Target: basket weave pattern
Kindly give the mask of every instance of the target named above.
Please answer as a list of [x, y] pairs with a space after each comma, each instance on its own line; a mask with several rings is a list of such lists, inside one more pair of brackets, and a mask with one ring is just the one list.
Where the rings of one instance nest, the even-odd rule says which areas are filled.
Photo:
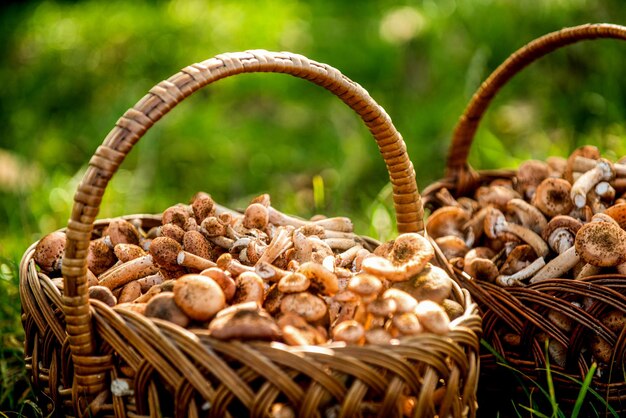
[[[481, 321], [467, 291], [455, 285], [452, 297], [464, 307], [465, 313], [453, 323], [452, 330], [445, 337], [425, 334], [388, 346], [312, 346], [292, 347], [277, 343], [224, 342], [211, 338], [206, 330], [188, 330], [120, 308], [111, 308], [87, 297], [86, 256], [90, 239], [99, 236], [109, 222], [95, 220], [108, 182], [133, 146], [151, 126], [183, 99], [199, 89], [222, 78], [245, 72], [279, 72], [306, 79], [331, 91], [359, 115], [376, 140], [390, 177], [399, 232], [421, 231], [423, 213], [412, 164], [408, 158], [404, 142], [384, 110], [358, 85], [333, 68], [294, 54], [262, 51], [222, 54], [185, 69], [151, 89], [149, 94], [123, 115], [95, 153], [75, 195], [75, 202], [66, 232], [67, 242], [63, 262], [64, 294], [60, 293], [45, 274], [38, 272], [32, 259], [34, 245], [25, 253], [20, 269], [27, 362], [35, 384], [58, 416], [107, 416], [126, 417], [149, 416], [269, 416], [270, 407], [277, 402], [288, 402], [302, 417], [316, 417], [328, 412], [340, 416], [399, 416], [407, 395], [414, 398], [414, 414], [421, 416], [447, 415], [474, 416], [477, 407], [475, 398], [478, 370], [478, 338]], [[159, 222], [159, 216], [131, 215], [125, 219], [140, 219], [143, 225]], [[129, 390], [116, 389], [122, 383], [128, 383]]]
[[[483, 318], [484, 339], [495, 349], [497, 356], [490, 352], [481, 353], [482, 378], [487, 387], [500, 378], [496, 373], [496, 363], [503, 360], [525, 375], [537, 380], [543, 379], [547, 362], [543, 340], [546, 336], [564, 345], [567, 351], [566, 368], [550, 364], [562, 405], [573, 402], [591, 365], [590, 356], [583, 351], [591, 335], [598, 335], [613, 347], [612, 363], [614, 367], [611, 376], [595, 377], [591, 386], [617, 411], [626, 411], [626, 383], [624, 367], [626, 360], [626, 329], [619, 333], [612, 332], [599, 319], [613, 309], [626, 313], [626, 276], [616, 274], [586, 277], [580, 280], [554, 278], [520, 288], [514, 287], [503, 288], [497, 285], [474, 279], [457, 270], [457, 278], [460, 285], [469, 291], [480, 307]], [[479, 124], [490, 103], [501, 88], [516, 74], [531, 63], [557, 49], [580, 41], [607, 38], [626, 40], [626, 27], [608, 24], [589, 24], [561, 30], [538, 38], [515, 52], [491, 74], [474, 95], [457, 123], [448, 155], [445, 178], [429, 186], [423, 193], [425, 204], [432, 207], [439, 206], [437, 192], [445, 187], [456, 197], [473, 195], [477, 188], [496, 179], [514, 178], [516, 170], [493, 170], [475, 171], [467, 162], [470, 148]], [[549, 311], [560, 313], [573, 321], [572, 332], [565, 333], [546, 318]], [[513, 347], [502, 340], [500, 329], [506, 329], [520, 338], [521, 344]], [[593, 301], [586, 309], [571, 303], [584, 297]], [[444, 257], [440, 252], [439, 256], [443, 261]]]

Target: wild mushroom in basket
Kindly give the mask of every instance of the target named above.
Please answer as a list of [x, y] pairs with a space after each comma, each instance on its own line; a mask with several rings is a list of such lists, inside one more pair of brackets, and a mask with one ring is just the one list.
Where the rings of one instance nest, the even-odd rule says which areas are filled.
[[[161, 217], [162, 224], [145, 233], [138, 223], [116, 218], [94, 233], [91, 243], [92, 263], [100, 277], [90, 280], [90, 297], [121, 309], [128, 309], [146, 316], [169, 321], [182, 327], [206, 328], [209, 334], [218, 339], [275, 340], [294, 345], [335, 343], [356, 344], [388, 344], [399, 338], [409, 337], [423, 332], [447, 333], [450, 321], [460, 314], [451, 297], [451, 280], [445, 271], [429, 263], [435, 253], [429, 241], [420, 234], [407, 233], [383, 244], [354, 234], [351, 220], [342, 217], [305, 220], [283, 214], [271, 206], [267, 194], [257, 197], [240, 213], [218, 205], [207, 193], [197, 193], [190, 205], [176, 204], [166, 209]], [[35, 261], [44, 274], [57, 273], [65, 242], [65, 233], [58, 232], [44, 238], [37, 247]], [[457, 213], [457, 238], [467, 239], [469, 216]]]

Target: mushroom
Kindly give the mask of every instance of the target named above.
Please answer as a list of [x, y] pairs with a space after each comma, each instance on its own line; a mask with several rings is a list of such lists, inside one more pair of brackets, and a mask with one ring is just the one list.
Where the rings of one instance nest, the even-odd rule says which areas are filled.
[[574, 150], [567, 159], [565, 173], [564, 171], [563, 178], [572, 185], [574, 182], [573, 173], [574, 175], [574, 164], [578, 157], [582, 157], [590, 159], [596, 160], [600, 157], [600, 153], [597, 147], [590, 145], [584, 145]]
[[118, 244], [121, 243], [140, 245], [140, 234], [133, 224], [121, 218], [116, 218], [111, 221], [103, 233], [105, 241], [112, 248]]
[[532, 276], [545, 266], [545, 261], [543, 257], [539, 257], [534, 261], [530, 264], [524, 268], [512, 274], [508, 275], [498, 275], [495, 281], [498, 285], [507, 287], [510, 286], [523, 286], [522, 280], [524, 280]]
[[483, 207], [491, 205], [499, 209], [504, 210], [508, 201], [517, 198], [521, 198], [520, 194], [508, 187], [496, 185], [494, 186], [482, 186], [477, 189], [474, 196], [482, 208]]
[[291, 238], [294, 228], [290, 226], [283, 226], [277, 228], [275, 233], [272, 239], [257, 262], [258, 263], [265, 262], [270, 264], [276, 260], [281, 254], [293, 245]]
[[277, 226], [290, 226], [296, 228], [312, 224], [320, 226], [328, 230], [347, 232], [353, 232], [353, 226], [352, 222], [349, 218], [343, 217], [326, 218], [315, 221], [307, 221], [284, 214], [277, 210], [271, 206], [268, 207], [269, 222]]
[[571, 185], [568, 181], [560, 178], [547, 178], [537, 187], [535, 195], [532, 200], [532, 204], [537, 208], [545, 215], [549, 218], [559, 215], [566, 215], [570, 213], [573, 207], [572, 199], [570, 199]]
[[159, 236], [171, 238], [177, 242], [182, 244], [184, 235], [186, 231], [185, 229], [173, 223], [163, 224], [160, 229]]
[[284, 296], [281, 303], [281, 313], [293, 312], [299, 314], [309, 322], [314, 322], [324, 317], [328, 311], [326, 304], [322, 299], [308, 292], [302, 292], [298, 293], [290, 294]]
[[210, 267], [215, 267], [216, 263], [210, 260], [203, 258], [184, 250], [179, 243], [172, 239], [167, 237], [157, 237], [152, 242], [149, 250], [155, 261], [158, 265], [166, 269], [176, 268], [180, 266], [191, 268], [201, 271]]
[[408, 280], [394, 283], [392, 287], [405, 291], [413, 297], [419, 302], [425, 300], [429, 300], [440, 303], [451, 295], [452, 281], [446, 272], [439, 267], [428, 264], [423, 270]]
[[94, 299], [99, 300], [111, 307], [116, 306], [117, 300], [109, 288], [98, 285], [89, 287], [88, 293], [90, 299]]
[[216, 265], [221, 269], [230, 273], [234, 278], [245, 272], [255, 272], [255, 268], [250, 266], [243, 265], [242, 263], [235, 259], [234, 259], [232, 255], [228, 253], [223, 253], [216, 261]]
[[559, 156], [550, 156], [546, 158], [546, 162], [550, 169], [549, 177], [563, 178], [567, 165], [567, 159]]
[[98, 276], [100, 275], [109, 269], [117, 262], [117, 258], [112, 248], [102, 238], [90, 241], [87, 256], [87, 266], [92, 272]]
[[458, 257], [464, 257], [469, 250], [469, 248], [466, 244], [464, 240], [456, 236], [450, 235], [435, 239], [435, 242], [439, 247], [447, 259], [450, 259]]
[[453, 300], [449, 299], [445, 299], [441, 304], [441, 305], [451, 321], [463, 315], [464, 311], [464, 307], [459, 303]]
[[65, 233], [59, 231], [55, 231], [45, 236], [37, 243], [33, 257], [35, 262], [43, 272], [49, 274], [61, 270], [61, 263], [65, 249], [66, 237]]
[[573, 184], [570, 193], [571, 199], [575, 206], [576, 207], [580, 208], [584, 207], [587, 201], [587, 194], [594, 188], [596, 184], [602, 181], [611, 181], [615, 176], [615, 171], [611, 162], [602, 158], [597, 160], [595, 167], [582, 174]]
[[193, 212], [195, 219], [198, 224], [201, 224], [204, 219], [215, 214], [215, 203], [209, 194], [202, 192], [198, 192], [192, 199], [191, 208]]
[[223, 270], [217, 267], [211, 267], [204, 270], [199, 274], [208, 277], [212, 279], [219, 285], [223, 292], [226, 301], [230, 302], [234, 296], [236, 289], [236, 284], [234, 280]]
[[503, 233], [510, 233], [518, 237], [532, 247], [535, 251], [538, 257], [545, 257], [549, 252], [547, 244], [543, 241], [541, 237], [531, 230], [507, 221], [503, 214], [499, 210], [492, 208], [488, 213], [485, 219], [484, 229], [486, 235], [490, 238], [497, 238]]
[[309, 324], [305, 319], [298, 315], [290, 312], [281, 316], [277, 321], [277, 323], [281, 330], [283, 339], [288, 345], [316, 345], [325, 343], [328, 337], [317, 328]]
[[365, 340], [365, 330], [362, 325], [358, 322], [354, 320], [348, 320], [342, 322], [335, 327], [332, 332], [332, 337], [334, 341], [339, 341], [344, 342], [347, 344], [355, 344], [362, 345]]
[[576, 234], [582, 225], [582, 222], [576, 219], [566, 215], [557, 215], [551, 219], [546, 226], [542, 233], [542, 237], [548, 244], [550, 248], [558, 254], [562, 253], [569, 248], [574, 245], [574, 242]]
[[418, 303], [416, 299], [406, 292], [402, 290], [393, 287], [386, 290], [385, 291], [382, 296], [383, 299], [394, 299], [396, 306], [396, 313], [413, 312]]
[[604, 213], [614, 219], [619, 225], [622, 229], [626, 229], [626, 203], [620, 203], [612, 206], [606, 209]]
[[233, 301], [234, 304], [252, 301], [256, 302], [261, 307], [265, 298], [265, 286], [261, 277], [254, 272], [246, 271], [238, 275], [235, 281], [236, 285], [236, 289]]
[[517, 172], [517, 181], [516, 188], [524, 198], [530, 200], [534, 196], [536, 188], [544, 179], [548, 177], [550, 173], [550, 166], [545, 162], [537, 160], [526, 160], [519, 165]]
[[135, 301], [142, 293], [141, 288], [141, 284], [137, 281], [132, 281], [127, 284], [121, 288], [121, 291], [117, 303], [126, 303]]
[[195, 230], [185, 231], [182, 239], [182, 243], [184, 250], [190, 253], [198, 256], [206, 260], [210, 260], [212, 256], [212, 249], [211, 245], [207, 239], [199, 232]]
[[521, 199], [513, 199], [506, 203], [506, 212], [515, 216], [515, 217], [523, 227], [527, 228], [538, 234], [541, 234], [547, 224], [547, 220], [541, 211], [532, 205]]
[[176, 279], [173, 289], [174, 300], [187, 316], [194, 320], [201, 321], [206, 321], [213, 317], [215, 314], [226, 306], [225, 296], [220, 285], [208, 276], [196, 274], [188, 274]]
[[314, 292], [329, 296], [331, 296], [337, 293], [339, 289], [337, 276], [322, 265], [314, 262], [307, 262], [300, 265], [296, 272], [303, 274], [310, 282], [310, 289]]
[[583, 260], [586, 262], [599, 267], [613, 267], [626, 261], [626, 232], [620, 228], [617, 223], [607, 222], [591, 222], [582, 226], [579, 230], [576, 236], [575, 245], [576, 250]]
[[494, 255], [493, 251], [487, 247], [476, 247], [467, 252], [464, 258], [463, 270], [472, 277], [476, 279], [491, 282], [498, 276], [498, 269], [494, 262], [491, 259]]
[[267, 225], [269, 221], [269, 215], [267, 207], [259, 203], [251, 203], [246, 209], [243, 218], [242, 223], [245, 228], [252, 229], [256, 229], [263, 230]]
[[166, 209], [162, 214], [162, 225], [171, 224], [175, 224], [183, 230], [187, 219], [190, 215], [190, 209], [185, 205], [177, 204]]
[[406, 336], [416, 335], [422, 333], [424, 329], [417, 316], [415, 312], [406, 312], [394, 315], [391, 319], [391, 323], [394, 327], [389, 329], [392, 336], [398, 336], [398, 332], [399, 333]]
[[214, 318], [209, 325], [209, 330], [212, 337], [223, 340], [237, 339], [248, 340], [276, 340], [280, 338], [281, 334], [280, 329], [276, 323], [266, 312], [262, 311], [258, 309], [239, 309], [223, 315], [219, 315]]
[[308, 277], [303, 274], [299, 272], [292, 272], [287, 275], [283, 277], [279, 280], [277, 285], [279, 290], [284, 293], [297, 293], [306, 291], [309, 287], [311, 283]]
[[157, 273], [158, 269], [153, 262], [153, 258], [149, 253], [147, 255], [134, 259], [122, 264], [120, 264], [108, 270], [99, 276], [99, 284], [110, 289], [114, 289], [122, 286], [132, 281]]
[[551, 260], [540, 269], [530, 280], [531, 284], [540, 282], [547, 279], [561, 277], [573, 268], [579, 261], [579, 255], [575, 247], [572, 246]]
[[423, 300], [419, 302], [414, 311], [420, 323], [426, 330], [436, 334], [443, 335], [447, 334], [450, 329], [450, 320], [445, 311], [439, 304], [431, 300]]
[[525, 268], [533, 261], [537, 258], [534, 250], [528, 244], [524, 244], [520, 245], [517, 245], [511, 250], [503, 264], [500, 266], [499, 271], [501, 275], [508, 275], [513, 274]]
[[401, 281], [406, 280], [420, 272], [434, 256], [434, 250], [429, 241], [422, 236], [416, 233], [405, 233], [397, 237], [391, 244], [391, 249], [382, 256], [372, 256], [364, 259], [361, 264], [361, 268], [366, 272], [393, 281]]
[[457, 236], [465, 241], [466, 237], [464, 226], [470, 219], [469, 215], [466, 211], [459, 207], [451, 206], [444, 206], [434, 211], [429, 217], [426, 224], [426, 230], [429, 236], [435, 239], [447, 236]]
[[162, 319], [166, 320], [182, 327], [186, 327], [190, 324], [190, 319], [178, 306], [175, 302], [173, 292], [161, 292], [150, 299], [146, 306], [145, 312], [145, 316]]
[[355, 259], [358, 252], [364, 248], [358, 244], [336, 255], [335, 260], [336, 258], [335, 264], [339, 267], [347, 267], [354, 262]]
[[140, 284], [142, 293], [146, 292], [152, 287], [161, 284], [165, 279], [160, 271], [157, 271], [156, 273], [146, 276], [136, 280]]
[[125, 243], [120, 243], [115, 246], [113, 250], [115, 255], [119, 261], [123, 263], [142, 256], [146, 255], [146, 251], [138, 245]]

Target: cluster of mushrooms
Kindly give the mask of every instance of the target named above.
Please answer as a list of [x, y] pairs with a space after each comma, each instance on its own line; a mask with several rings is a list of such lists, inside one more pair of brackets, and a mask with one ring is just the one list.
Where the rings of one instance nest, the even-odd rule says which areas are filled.
[[[463, 314], [463, 307], [451, 298], [452, 281], [445, 271], [429, 263], [434, 255], [434, 249], [428, 240], [419, 234], [407, 233], [383, 244], [355, 234], [351, 220], [345, 217], [327, 218], [320, 216], [305, 220], [287, 215], [271, 207], [269, 195], [256, 197], [242, 213], [231, 210], [215, 203], [209, 194], [196, 193], [189, 205], [177, 204], [163, 211], [161, 226], [143, 230], [140, 219], [113, 219], [90, 243], [87, 260], [90, 298], [138, 312], [148, 317], [160, 318], [190, 329], [207, 329], [211, 336], [220, 339], [267, 340], [280, 341], [292, 345], [314, 345], [340, 341], [349, 344], [394, 344], [402, 338], [425, 332], [444, 334], [449, 331], [451, 322]], [[60, 270], [66, 234], [58, 231], [45, 236], [36, 246], [34, 259], [40, 270], [51, 278], [59, 290], [64, 290]]]
[[[580, 279], [592, 275], [608, 273], [626, 274], [626, 161], [612, 162], [602, 157], [596, 147], [587, 145], [575, 150], [568, 158], [550, 157], [545, 161], [527, 160], [521, 164], [515, 176], [511, 178], [498, 178], [476, 190], [473, 197], [460, 197], [456, 199], [444, 188], [437, 192], [435, 202], [441, 206], [430, 215], [426, 228], [429, 236], [433, 238], [452, 265], [477, 279], [492, 282], [502, 286], [522, 286], [552, 278]], [[608, 343], [595, 335], [589, 347], [597, 361], [609, 363], [612, 350]], [[626, 313], [612, 310], [601, 319], [617, 335], [625, 325]], [[549, 316], [553, 323], [567, 333], [572, 330], [572, 321], [553, 310]], [[550, 350], [554, 360], [561, 365], [565, 363], [564, 347], [555, 341], [550, 341]], [[585, 308], [594, 301], [583, 297], [577, 304]]]

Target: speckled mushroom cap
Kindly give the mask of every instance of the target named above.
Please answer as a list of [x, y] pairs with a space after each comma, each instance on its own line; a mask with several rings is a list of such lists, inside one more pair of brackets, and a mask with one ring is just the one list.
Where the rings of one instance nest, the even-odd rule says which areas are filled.
[[300, 265], [296, 271], [309, 278], [311, 291], [331, 296], [337, 293], [339, 289], [338, 278], [334, 273], [325, 268], [322, 264], [314, 262], [305, 262]]
[[547, 178], [540, 183], [536, 189], [534, 198], [532, 200], [532, 204], [540, 210], [545, 215], [550, 218], [555, 216], [568, 214], [573, 208], [573, 203], [570, 196], [571, 188], [571, 183], [566, 180], [559, 178]]
[[391, 281], [401, 281], [406, 280], [420, 272], [434, 256], [434, 250], [429, 241], [418, 233], [404, 233], [394, 240], [390, 250], [383, 257], [373, 256], [364, 259], [361, 266], [364, 271], [379, 277], [383, 277]]
[[56, 231], [45, 236], [37, 243], [33, 257], [36, 263], [44, 272], [49, 273], [59, 270], [61, 261], [65, 250], [66, 236], [64, 232]]
[[576, 235], [575, 244], [576, 251], [584, 261], [595, 266], [602, 267], [609, 267], [618, 265], [626, 260], [626, 232], [621, 229], [618, 225], [607, 222], [591, 222], [582, 226]]
[[149, 251], [153, 258], [155, 263], [165, 268], [177, 265], [176, 260], [179, 252], [182, 251], [182, 247], [179, 243], [172, 239], [167, 237], [158, 237], [152, 240]]
[[246, 228], [250, 228], [263, 229], [267, 226], [269, 219], [269, 215], [267, 207], [259, 203], [251, 203], [246, 209], [244, 214], [243, 221], [243, 226]]
[[548, 241], [551, 235], [555, 230], [563, 228], [569, 231], [572, 235], [576, 235], [581, 226], [583, 225], [581, 221], [570, 216], [566, 215], [557, 215], [552, 218], [548, 223], [546, 227], [542, 233], [542, 238], [546, 241]]
[[195, 219], [198, 224], [201, 224], [204, 219], [215, 214], [215, 205], [213, 200], [210, 195], [204, 192], [198, 192], [192, 199], [191, 207], [194, 214]]
[[226, 306], [225, 296], [221, 287], [211, 278], [205, 275], [193, 274], [188, 274], [182, 276], [175, 281], [173, 289], [174, 299], [176, 303], [183, 311], [186, 315], [195, 320], [202, 321], [206, 321], [213, 317], [215, 314]]
[[95, 275], [99, 276], [113, 266], [118, 260], [113, 249], [101, 238], [100, 239], [92, 240], [89, 244], [87, 259], [87, 266]]
[[626, 229], [626, 203], [620, 203], [612, 206], [606, 209], [604, 213], [614, 219], [619, 225], [622, 229]]
[[393, 287], [404, 291], [414, 297], [417, 301], [430, 300], [439, 303], [449, 297], [452, 289], [452, 281], [446, 272], [441, 268], [429, 264], [418, 274], [406, 281], [394, 283]]
[[140, 234], [133, 224], [121, 218], [116, 218], [111, 221], [103, 234], [109, 237], [111, 246], [115, 246], [120, 243], [123, 243], [139, 245], [140, 239]]

